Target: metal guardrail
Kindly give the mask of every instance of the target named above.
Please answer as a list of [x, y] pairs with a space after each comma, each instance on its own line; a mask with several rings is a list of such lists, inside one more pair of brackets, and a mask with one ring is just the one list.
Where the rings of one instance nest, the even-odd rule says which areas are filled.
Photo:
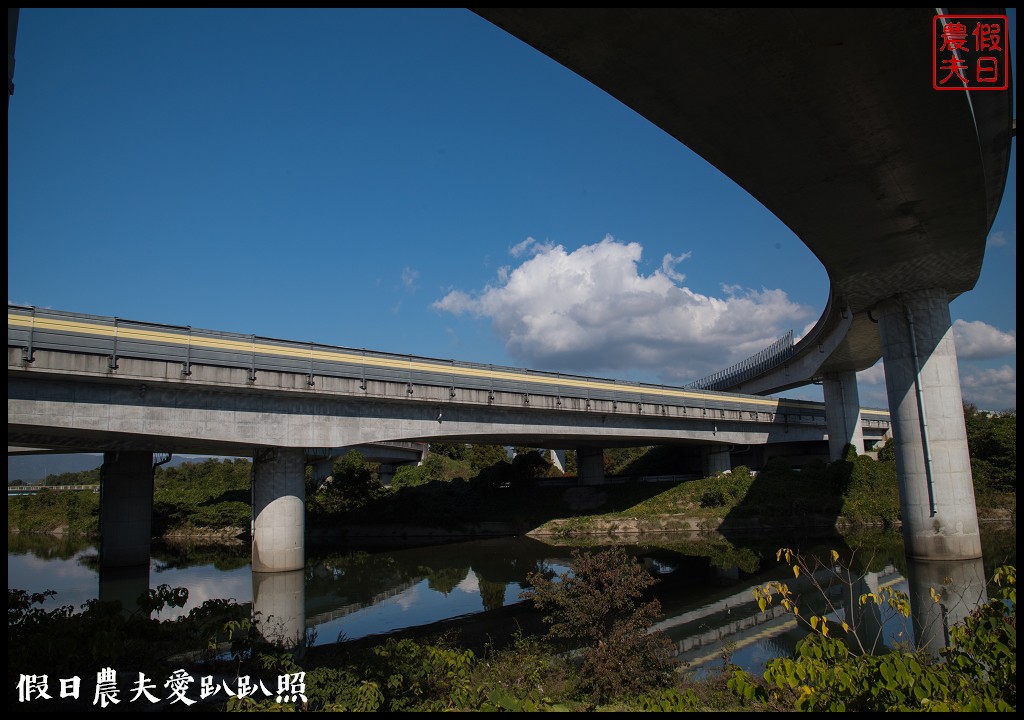
[[100, 485], [62, 485], [54, 486], [33, 484], [31, 485], [9, 485], [8, 490], [9, 494], [30, 494], [39, 492], [43, 490], [62, 491], [86, 491], [99, 492]]
[[752, 356], [727, 368], [693, 382], [685, 386], [687, 389], [704, 390], [723, 390], [755, 377], [781, 364], [792, 357], [794, 353], [793, 331], [791, 330], [771, 345]]
[[451, 398], [463, 390], [488, 392], [492, 402], [496, 393], [518, 393], [527, 405], [532, 395], [554, 398], [556, 407], [561, 407], [564, 399], [576, 399], [590, 411], [592, 403], [610, 403], [613, 413], [621, 403], [642, 413], [646, 408], [665, 415], [668, 406], [681, 408], [681, 414], [718, 412], [723, 419], [726, 411], [740, 414], [735, 419], [759, 420], [762, 413], [785, 422], [803, 422], [802, 417], [824, 417], [824, 403], [800, 400], [768, 398], [701, 387], [738, 382], [735, 378], [752, 376], [794, 354], [792, 332], [745, 362], [685, 387], [652, 384], [390, 353], [218, 331], [8, 304], [8, 348], [20, 350], [22, 366], [30, 368], [41, 350], [105, 357], [110, 373], [116, 373], [121, 359], [129, 358], [181, 364], [181, 380], [191, 377], [193, 366], [213, 366], [248, 370], [249, 383], [256, 384], [258, 374], [265, 371], [304, 374], [309, 389], [314, 389], [322, 377], [357, 379], [365, 393], [368, 383], [403, 383], [411, 396], [416, 385], [447, 387]]

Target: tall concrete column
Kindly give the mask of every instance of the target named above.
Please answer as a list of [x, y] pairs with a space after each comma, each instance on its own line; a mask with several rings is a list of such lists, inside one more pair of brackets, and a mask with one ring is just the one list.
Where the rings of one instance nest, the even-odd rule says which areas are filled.
[[277, 572], [304, 569], [304, 532], [305, 528], [304, 487], [305, 456], [302, 449], [278, 448], [259, 451], [254, 458], [253, 471], [252, 572]]
[[105, 452], [101, 473], [100, 529], [101, 533], [100, 563], [102, 567], [148, 566], [150, 559], [150, 548], [152, 517], [154, 465], [152, 452]]
[[548, 459], [559, 472], [565, 472], [566, 460], [566, 450], [555, 450], [553, 449], [548, 451]]
[[829, 454], [832, 461], [840, 460], [847, 445], [853, 444], [858, 454], [863, 454], [865, 450], [861, 420], [859, 395], [855, 371], [845, 371], [825, 374], [823, 378], [823, 390], [826, 413], [826, 422], [829, 441]]
[[717, 474], [731, 472], [731, 461], [730, 446], [726, 445], [710, 445], [701, 447], [701, 455], [702, 469], [706, 476], [710, 477]]
[[603, 448], [587, 447], [578, 447], [577, 452], [577, 472], [578, 484], [585, 485], [593, 485], [604, 484], [604, 465]]
[[946, 292], [939, 288], [908, 293], [886, 301], [877, 306], [890, 414], [893, 425], [905, 548], [908, 558], [920, 560], [963, 560], [982, 557], [981, 544], [965, 427], [956, 353]]

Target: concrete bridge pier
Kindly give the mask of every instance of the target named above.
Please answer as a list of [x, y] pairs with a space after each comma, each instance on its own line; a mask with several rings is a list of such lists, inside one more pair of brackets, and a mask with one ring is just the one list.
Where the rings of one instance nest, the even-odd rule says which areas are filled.
[[731, 471], [731, 457], [729, 445], [707, 445], [701, 447], [701, 460], [702, 470], [707, 478], [717, 474]]
[[557, 470], [564, 473], [566, 465], [566, 451], [563, 449], [558, 450], [554, 449], [548, 450], [548, 459]]
[[980, 535], [966, 434], [956, 352], [946, 290], [932, 289], [906, 293], [879, 303], [874, 312], [879, 322], [889, 407], [894, 436], [905, 549], [909, 560], [964, 560], [982, 557]]
[[397, 468], [397, 464], [387, 463], [380, 463], [377, 468], [379, 482], [386, 487], [389, 487], [392, 481]]
[[252, 569], [254, 573], [279, 572], [304, 569], [305, 495], [304, 475], [306, 460], [302, 448], [274, 448], [258, 451], [253, 460], [252, 481]]
[[865, 450], [856, 373], [852, 371], [826, 373], [823, 377], [823, 390], [826, 413], [826, 423], [829, 442], [829, 456], [831, 461], [840, 460], [847, 445], [853, 444], [858, 454], [864, 454]]
[[597, 447], [578, 447], [577, 452], [577, 469], [578, 485], [597, 485], [604, 483], [604, 463], [603, 448]]
[[100, 527], [101, 536], [100, 567], [116, 567], [145, 566], [148, 574], [152, 519], [154, 466], [152, 452], [131, 451], [105, 452], [101, 468]]
[[333, 469], [334, 457], [327, 457], [310, 461], [311, 471], [311, 478], [317, 486], [332, 475]]

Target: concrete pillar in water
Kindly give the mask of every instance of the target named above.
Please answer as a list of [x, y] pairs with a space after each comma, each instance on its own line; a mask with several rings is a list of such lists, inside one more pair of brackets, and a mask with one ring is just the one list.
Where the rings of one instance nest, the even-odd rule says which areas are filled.
[[252, 572], [253, 592], [253, 609], [258, 627], [264, 638], [289, 650], [304, 649], [306, 632], [305, 625], [305, 574], [303, 569], [284, 572]]
[[982, 551], [963, 412], [957, 360], [946, 293], [941, 288], [907, 293], [880, 303], [875, 310], [879, 322], [890, 415], [893, 426], [905, 549], [908, 558], [923, 560], [963, 560], [981, 557]]
[[100, 527], [101, 535], [100, 562], [102, 567], [148, 566], [150, 561], [150, 549], [152, 518], [154, 465], [152, 452], [105, 452], [101, 473]]
[[302, 449], [278, 448], [256, 452], [253, 464], [252, 572], [278, 572], [304, 569], [304, 499], [305, 487], [304, 483], [305, 457]]
[[825, 374], [823, 378], [823, 390], [826, 412], [826, 420], [829, 443], [829, 456], [832, 461], [840, 460], [847, 445], [853, 444], [858, 454], [864, 454], [863, 428], [861, 422], [859, 395], [855, 371], [845, 371]]
[[604, 464], [603, 449], [598, 447], [578, 447], [577, 452], [577, 472], [578, 484], [585, 485], [593, 485], [604, 484]]
[[706, 477], [708, 477], [725, 472], [731, 472], [731, 461], [730, 446], [726, 445], [709, 445], [701, 447], [701, 453], [702, 469]]

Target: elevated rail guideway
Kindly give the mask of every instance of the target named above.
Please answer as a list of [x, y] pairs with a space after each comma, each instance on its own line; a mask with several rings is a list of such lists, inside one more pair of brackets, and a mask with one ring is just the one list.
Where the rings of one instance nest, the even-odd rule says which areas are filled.
[[[105, 452], [103, 483], [104, 553], [107, 563], [135, 561], [148, 544], [153, 452], [248, 455], [254, 457], [254, 561], [258, 571], [292, 569], [280, 565], [302, 564], [304, 465], [359, 447], [384, 447], [380, 452], [395, 453], [405, 444], [439, 440], [576, 449], [581, 482], [600, 482], [603, 473], [601, 447], [680, 443], [693, 446], [707, 473], [731, 468], [731, 448], [821, 442], [827, 438], [826, 407], [820, 403], [705, 391], [393, 354], [10, 305], [8, 309], [8, 447]], [[889, 429], [887, 410], [857, 408], [861, 434], [879, 440]], [[108, 534], [120, 523], [134, 524], [123, 533], [135, 538], [136, 552], [108, 553]]]

